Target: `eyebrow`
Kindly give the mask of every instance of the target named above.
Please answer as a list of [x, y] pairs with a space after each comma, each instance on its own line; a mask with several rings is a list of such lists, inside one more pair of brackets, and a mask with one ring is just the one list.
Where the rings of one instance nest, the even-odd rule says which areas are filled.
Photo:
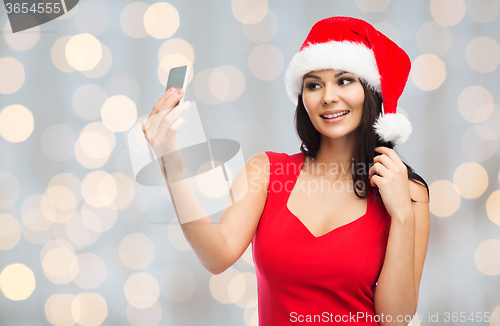
[[[315, 75], [308, 74], [306, 75], [305, 75], [303, 79], [308, 78], [312, 78], [320, 80], [322, 79], [320, 77]], [[345, 71], [341, 71], [339, 72], [335, 75], [335, 79], [336, 78], [344, 74], [348, 73], [350, 72]]]

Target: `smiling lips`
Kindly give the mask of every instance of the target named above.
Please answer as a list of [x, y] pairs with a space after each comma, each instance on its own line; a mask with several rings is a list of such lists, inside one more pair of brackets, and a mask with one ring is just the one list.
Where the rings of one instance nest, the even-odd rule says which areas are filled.
[[347, 110], [343, 110], [345, 111], [336, 111], [338, 112], [329, 111], [325, 112], [325, 114], [320, 115], [324, 121], [328, 123], [332, 123], [337, 122], [343, 120], [344, 116], [348, 114], [350, 112]]

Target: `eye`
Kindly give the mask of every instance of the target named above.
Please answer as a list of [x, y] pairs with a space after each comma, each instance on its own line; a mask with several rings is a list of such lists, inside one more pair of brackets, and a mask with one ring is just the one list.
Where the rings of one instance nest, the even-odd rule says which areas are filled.
[[346, 81], [350, 82], [348, 84], [352, 83], [354, 80], [350, 78], [343, 78], [339, 80], [339, 84], [343, 86], [343, 85], [347, 85], [342, 83], [344, 82], [342, 81]]
[[320, 86], [319, 84], [315, 83], [311, 82], [313, 83], [308, 83], [304, 86], [308, 89], [311, 90], [317, 88], [314, 86]]

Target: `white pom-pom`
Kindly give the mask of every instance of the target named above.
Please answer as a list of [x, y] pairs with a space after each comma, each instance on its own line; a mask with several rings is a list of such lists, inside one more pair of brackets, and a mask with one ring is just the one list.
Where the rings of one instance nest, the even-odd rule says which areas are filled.
[[374, 128], [376, 133], [384, 140], [388, 142], [392, 142], [396, 144], [400, 144], [405, 142], [409, 137], [412, 131], [412, 126], [409, 120], [402, 114], [397, 113], [395, 114], [381, 114], [377, 119], [374, 124]]

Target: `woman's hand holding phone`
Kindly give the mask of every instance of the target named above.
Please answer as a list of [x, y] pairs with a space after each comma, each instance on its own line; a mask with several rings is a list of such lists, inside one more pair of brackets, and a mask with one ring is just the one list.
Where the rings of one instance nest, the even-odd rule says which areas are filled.
[[185, 122], [185, 118], [178, 118], [190, 105], [189, 100], [177, 106], [184, 93], [182, 89], [177, 90], [172, 86], [158, 101], [152, 110], [147, 120], [142, 129], [148, 142], [151, 146], [158, 160], [169, 154], [168, 159], [162, 159], [166, 171], [172, 170], [178, 170], [183, 168], [183, 160], [181, 155], [176, 137], [177, 132], [182, 124]]

